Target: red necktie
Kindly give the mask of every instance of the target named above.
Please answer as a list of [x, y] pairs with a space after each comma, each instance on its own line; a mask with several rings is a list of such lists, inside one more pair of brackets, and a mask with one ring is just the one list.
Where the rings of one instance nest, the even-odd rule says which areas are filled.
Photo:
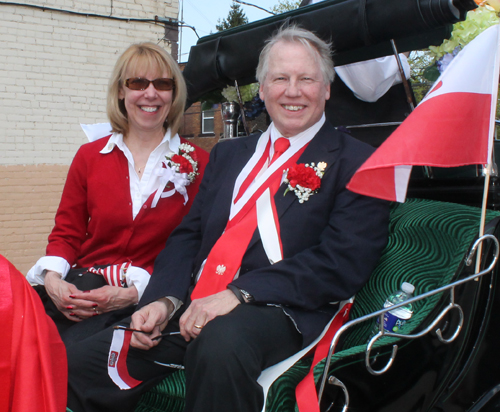
[[[280, 137], [275, 141], [274, 145], [274, 149], [275, 151], [271, 160], [270, 165], [284, 153], [290, 146], [290, 142], [287, 138]], [[270, 187], [271, 191], [271, 195], [274, 196], [276, 193], [282, 181], [277, 179], [272, 182]]]
[[271, 160], [270, 164], [271, 164], [283, 154], [290, 146], [290, 142], [287, 138], [281, 137], [275, 141], [274, 146], [274, 154]]
[[[192, 300], [197, 299], [223, 291], [233, 279], [241, 264], [244, 254], [257, 227], [257, 219], [255, 203], [258, 198], [267, 187], [271, 187], [273, 197], [281, 182], [282, 171], [278, 170], [268, 180], [251, 198], [244, 209], [229, 222], [225, 230], [210, 252], [201, 275], [191, 295]], [[275, 151], [270, 165], [291, 145], [287, 138], [278, 138], [274, 145]], [[255, 177], [262, 168], [260, 160], [250, 174]], [[286, 163], [296, 161], [302, 152], [301, 150]], [[244, 193], [241, 189], [237, 199]], [[245, 185], [249, 179], [247, 178], [244, 183]], [[248, 182], [247, 187], [252, 183]]]

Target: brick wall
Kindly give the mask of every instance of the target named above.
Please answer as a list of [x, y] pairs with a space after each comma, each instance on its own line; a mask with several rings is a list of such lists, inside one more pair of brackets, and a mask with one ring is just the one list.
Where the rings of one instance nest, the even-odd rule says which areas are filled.
[[87, 140], [78, 124], [106, 122], [106, 95], [108, 80], [117, 57], [132, 43], [146, 41], [157, 43], [169, 50], [176, 51], [177, 27], [140, 21], [111, 19], [104, 16], [134, 19], [177, 18], [179, 5], [177, 0], [115, 0], [107, 2], [100, 0], [41, 0], [0, 4], [0, 252], [25, 273], [38, 258], [44, 254], [47, 237], [51, 229], [68, 167], [77, 150]]
[[[117, 57], [132, 43], [142, 41], [160, 42], [166, 33], [163, 25], [141, 22], [115, 20], [48, 11], [22, 6], [4, 5], [0, 4], [0, 136], [0, 164], [69, 164], [79, 146], [86, 141], [78, 123], [92, 123], [106, 121], [105, 103], [108, 80]], [[166, 10], [158, 10], [163, 3], [152, 0], [144, 0], [141, 5], [133, 1], [113, 1], [113, 14], [120, 17], [151, 18]], [[68, 2], [62, 0], [42, 4], [60, 9], [109, 14], [110, 9], [106, 10], [92, 1]], [[75, 4], [71, 9], [67, 4]], [[166, 48], [171, 49], [163, 42]]]
[[0, 253], [12, 262], [22, 273], [26, 273], [39, 257], [44, 255], [47, 242], [47, 237], [53, 227], [55, 214], [57, 209], [68, 169], [66, 165], [20, 165], [18, 166], [0, 166]]

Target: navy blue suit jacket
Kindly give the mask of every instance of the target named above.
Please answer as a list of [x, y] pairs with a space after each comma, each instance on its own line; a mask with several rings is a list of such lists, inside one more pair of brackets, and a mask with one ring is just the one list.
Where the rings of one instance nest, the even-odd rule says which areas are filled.
[[[250, 243], [243, 259], [239, 278], [231, 283], [253, 295], [257, 304], [280, 305], [291, 317], [302, 334], [304, 347], [317, 337], [338, 307], [331, 303], [350, 298], [366, 283], [387, 241], [389, 208], [387, 202], [355, 194], [345, 188], [352, 175], [373, 151], [371, 147], [335, 129], [330, 123], [326, 122], [301, 155], [299, 163], [328, 163], [318, 193], [311, 196], [307, 202], [300, 203], [292, 190], [285, 195], [286, 184], [282, 184], [275, 197], [281, 232], [284, 260], [271, 265], [265, 253], [257, 229]], [[232, 194], [236, 178], [255, 150], [259, 134], [218, 143], [212, 151], [199, 192], [188, 215], [170, 237], [165, 248], [158, 256], [150, 282], [140, 302], [140, 307], [164, 296], [174, 296], [186, 303], [193, 278], [227, 225]]]

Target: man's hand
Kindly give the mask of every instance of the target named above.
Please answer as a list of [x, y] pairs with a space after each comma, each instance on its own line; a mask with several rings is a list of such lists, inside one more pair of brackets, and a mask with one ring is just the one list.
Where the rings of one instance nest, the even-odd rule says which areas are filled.
[[225, 290], [210, 296], [192, 301], [190, 305], [181, 317], [180, 320], [180, 332], [187, 342], [192, 338], [196, 338], [206, 324], [217, 316], [225, 315], [234, 309], [240, 302], [231, 290]]
[[139, 349], [148, 350], [158, 344], [160, 340], [152, 340], [153, 337], [159, 336], [168, 323], [170, 313], [174, 310], [174, 306], [172, 302], [166, 298], [162, 298], [145, 306], [133, 314], [132, 317], [131, 328], [140, 330], [149, 333], [133, 333], [132, 339], [130, 344], [134, 347]]

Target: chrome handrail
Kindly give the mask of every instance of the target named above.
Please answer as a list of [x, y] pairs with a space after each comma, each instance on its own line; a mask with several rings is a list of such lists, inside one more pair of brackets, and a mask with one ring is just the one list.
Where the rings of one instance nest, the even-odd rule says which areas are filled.
[[349, 404], [350, 399], [349, 398], [349, 394], [346, 387], [344, 383], [337, 378], [333, 376], [332, 376], [328, 378], [328, 383], [339, 387], [343, 390], [345, 400], [344, 401], [344, 407], [343, 407], [341, 412], [347, 412]]
[[[442, 334], [440, 329], [435, 330], [439, 340], [444, 343], [451, 343], [459, 334], [463, 324], [463, 312], [461, 307], [454, 302], [455, 296], [455, 287], [473, 280], [475, 280], [491, 272], [495, 266], [497, 262], [499, 254], [499, 242], [496, 237], [490, 234], [486, 234], [477, 239], [465, 259], [465, 263], [468, 267], [472, 264], [474, 255], [482, 242], [488, 239], [492, 240], [494, 245], [493, 257], [488, 267], [481, 271], [465, 278], [417, 296], [402, 302], [361, 317], [352, 320], [343, 325], [337, 332], [332, 340], [325, 364], [321, 380], [318, 396], [318, 401], [320, 404], [328, 377], [328, 373], [334, 350], [342, 334], [353, 326], [374, 318], [379, 317], [379, 332], [373, 336], [367, 344], [367, 348], [365, 352], [365, 364], [369, 372], [375, 375], [379, 375], [387, 371], [393, 364], [397, 351], [398, 345], [393, 345], [391, 357], [385, 367], [377, 371], [373, 370], [369, 364], [369, 354], [375, 342], [383, 336], [410, 339], [415, 339], [423, 336], [433, 330], [448, 312], [452, 310], [458, 310], [460, 318], [458, 325], [452, 336], [447, 339], [443, 338]], [[385, 313], [406, 305], [410, 303], [413, 303], [450, 289], [450, 303], [440, 313], [428, 327], [417, 334], [409, 335], [398, 334], [385, 331], [383, 327], [383, 319]], [[347, 412], [347, 407], [344, 406], [343, 412]], [[347, 390], [344, 386], [344, 394]]]

